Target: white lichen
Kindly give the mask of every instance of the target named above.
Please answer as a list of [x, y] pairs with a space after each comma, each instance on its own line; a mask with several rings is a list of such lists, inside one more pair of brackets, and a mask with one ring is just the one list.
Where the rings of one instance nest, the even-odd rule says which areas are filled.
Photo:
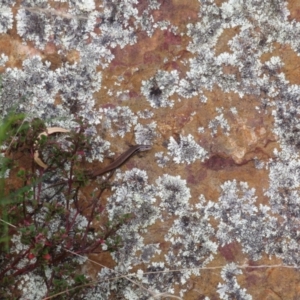
[[155, 108], [164, 107], [172, 107], [174, 104], [174, 102], [168, 98], [175, 93], [177, 85], [179, 78], [178, 72], [175, 70], [168, 72], [159, 70], [156, 75], [149, 80], [146, 81], [142, 81], [142, 85], [141, 90], [142, 93], [150, 103], [151, 107]]
[[196, 159], [200, 159], [202, 162], [207, 156], [207, 151], [195, 142], [193, 137], [190, 133], [188, 136], [180, 136], [180, 140], [178, 143], [172, 136], [168, 145], [169, 155], [173, 157], [173, 161], [178, 164], [181, 163], [185, 163], [190, 164], [196, 160]]

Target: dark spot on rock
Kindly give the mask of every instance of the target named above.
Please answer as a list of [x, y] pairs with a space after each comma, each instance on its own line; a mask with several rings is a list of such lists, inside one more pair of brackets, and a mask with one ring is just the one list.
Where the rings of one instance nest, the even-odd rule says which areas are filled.
[[236, 164], [232, 158], [220, 157], [222, 156], [217, 155], [213, 155], [203, 164], [209, 169], [217, 171], [220, 170], [236, 165]]
[[188, 226], [190, 221], [189, 217], [185, 216], [184, 215], [181, 219], [181, 223], [182, 222], [184, 226]]
[[200, 167], [195, 170], [192, 169], [191, 166], [189, 166], [186, 168], [187, 172], [187, 183], [190, 184], [198, 184], [207, 177], [207, 169]]
[[161, 89], [157, 86], [156, 85], [152, 87], [151, 86], [150, 92], [150, 96], [160, 96], [162, 93]]
[[238, 251], [236, 243], [231, 243], [221, 247], [221, 245], [218, 249], [222, 256], [228, 261], [234, 261], [236, 256], [238, 253]]

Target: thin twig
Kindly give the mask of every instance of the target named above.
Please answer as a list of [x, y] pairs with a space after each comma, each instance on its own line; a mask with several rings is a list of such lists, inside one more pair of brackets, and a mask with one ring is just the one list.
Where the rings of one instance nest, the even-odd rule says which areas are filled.
[[14, 225], [8, 222], [7, 222], [0, 218], [0, 222], [1, 221], [6, 224], [14, 228], [16, 228], [18, 227]]
[[68, 13], [67, 12], [59, 11], [52, 9], [44, 9], [36, 7], [21, 7], [24, 9], [30, 12], [38, 14], [43, 14], [45, 15], [50, 14], [54, 15], [67, 19], [81, 19], [88, 20], [88, 17], [81, 15], [76, 16]]
[[158, 293], [160, 294], [156, 294], [155, 297], [155, 298], [163, 296], [166, 297], [168, 297], [176, 299], [183, 300], [181, 297], [173, 295], [169, 293]]
[[[80, 285], [73, 288], [68, 289], [68, 292], [72, 291], [78, 288], [85, 287], [92, 285], [93, 285], [93, 280], [91, 283], [85, 284]], [[62, 291], [62, 292], [57, 293], [42, 299], [42, 300], [46, 300], [51, 299], [55, 297], [66, 293], [66, 291]], [[94, 282], [97, 283], [97, 282], [98, 281]]]

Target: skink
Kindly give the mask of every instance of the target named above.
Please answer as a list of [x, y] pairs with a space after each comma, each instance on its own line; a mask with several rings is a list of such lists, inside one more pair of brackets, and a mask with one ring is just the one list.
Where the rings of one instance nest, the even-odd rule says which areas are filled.
[[92, 175], [91, 173], [90, 178], [94, 178], [98, 176], [104, 175], [105, 173], [109, 172], [118, 168], [130, 158], [130, 157], [138, 152], [142, 151], [146, 151], [151, 149], [151, 146], [149, 145], [137, 145], [130, 148], [123, 153], [119, 156], [110, 164], [102, 169], [98, 170], [92, 171]]

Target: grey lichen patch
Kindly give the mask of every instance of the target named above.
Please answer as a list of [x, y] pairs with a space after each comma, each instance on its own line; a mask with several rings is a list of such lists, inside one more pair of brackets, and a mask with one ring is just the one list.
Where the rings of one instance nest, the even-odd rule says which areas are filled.
[[109, 49], [108, 44], [103, 36], [98, 36], [93, 33], [90, 34], [93, 38], [91, 43], [86, 45], [87, 44], [83, 44], [81, 48], [79, 49], [82, 55], [81, 56], [81, 61], [86, 65], [100, 65], [103, 69], [108, 67], [114, 58], [114, 56], [112, 53], [111, 49]]
[[[298, 240], [299, 238], [298, 221], [300, 213], [299, 194], [299, 157], [297, 153], [295, 153], [291, 147], [285, 147], [281, 152], [275, 151], [277, 159], [271, 160], [268, 167], [270, 171], [269, 175], [270, 179], [270, 187], [264, 192], [270, 198], [270, 210], [272, 213], [280, 215], [280, 222], [273, 231], [273, 238], [268, 241], [266, 252], [281, 258], [287, 264], [298, 265], [300, 260]], [[281, 238], [278, 240], [279, 235]]]
[[218, 286], [218, 290], [217, 290], [220, 296], [220, 298], [225, 300], [230, 299], [234, 299], [252, 300], [252, 296], [248, 294], [245, 288], [241, 288], [237, 281], [236, 275], [242, 274], [242, 271], [233, 263], [227, 265], [223, 268], [221, 272], [221, 276], [225, 283], [219, 283]]
[[154, 32], [157, 27], [156, 23], [152, 14], [150, 13], [154, 10], [158, 10], [160, 7], [161, 3], [160, 3], [156, 0], [147, 0], [147, 4], [146, 9], [143, 10], [141, 14], [136, 19], [136, 25], [138, 25], [142, 30], [146, 32], [148, 36], [152, 36]]
[[122, 137], [128, 132], [130, 132], [132, 126], [137, 124], [137, 116], [132, 112], [130, 108], [125, 106], [121, 107], [122, 106], [118, 106], [114, 108], [102, 108], [101, 107], [100, 112], [102, 116], [102, 127], [109, 130], [112, 137], [118, 135]]
[[188, 136], [180, 136], [180, 139], [179, 144], [172, 136], [168, 145], [169, 155], [173, 156], [173, 161], [176, 163], [185, 163], [190, 164], [196, 160], [196, 159], [200, 159], [202, 162], [207, 156], [207, 151], [195, 142], [193, 137], [190, 133]]
[[153, 112], [148, 109], [143, 110], [145, 111], [140, 111], [138, 112], [138, 116], [143, 119], [149, 119], [153, 117], [154, 116], [154, 112]]
[[102, 162], [104, 158], [105, 155], [109, 152], [110, 144], [109, 142], [104, 140], [99, 136], [97, 134], [96, 130], [94, 131], [86, 131], [85, 133], [86, 135], [91, 137], [92, 141], [92, 147], [91, 147], [89, 152], [85, 153], [85, 156], [88, 162], [100, 161]]
[[10, 29], [12, 29], [13, 23], [13, 16], [12, 9], [8, 6], [12, 4], [13, 3], [5, 3], [5, 1], [0, 4], [0, 35], [1, 33], [5, 33]]
[[276, 82], [276, 88], [279, 90], [278, 99], [276, 102], [276, 109], [273, 110], [273, 114], [275, 119], [275, 126], [274, 132], [280, 137], [281, 143], [290, 147], [297, 149], [299, 149], [300, 145], [300, 125], [298, 115], [298, 110], [300, 90], [300, 85], [289, 85], [283, 74], [278, 74]]
[[145, 263], [150, 263], [155, 254], [158, 253], [158, 254], [162, 252], [161, 251], [159, 248], [159, 244], [147, 244], [149, 245], [145, 245], [145, 247], [143, 249], [141, 256], [141, 260]]
[[124, 214], [128, 214], [132, 216], [129, 222], [121, 226], [117, 233], [122, 237], [122, 246], [112, 255], [116, 261], [122, 262], [122, 268], [121, 265], [117, 267], [120, 272], [126, 272], [132, 268], [132, 266], [151, 260], [154, 255], [160, 251], [158, 245], [145, 245], [141, 232], [145, 232], [146, 228], [154, 223], [159, 218], [160, 214], [158, 207], [155, 204], [155, 200], [156, 188], [147, 182], [148, 178], [146, 172], [138, 169], [134, 169], [123, 174], [118, 174], [113, 187], [114, 193], [108, 200], [107, 210], [111, 221], [115, 220], [119, 216], [123, 216]]
[[156, 130], [155, 132], [156, 126], [156, 122], [152, 122], [152, 123], [145, 125], [137, 124], [135, 127], [135, 137], [137, 144], [150, 145], [154, 142], [153, 141], [157, 135]]
[[[7, 114], [10, 109], [16, 107], [18, 111], [28, 113], [29, 116], [35, 116], [44, 119], [48, 125], [55, 123], [58, 126], [65, 128], [75, 126], [71, 119], [75, 116], [81, 116], [92, 125], [98, 124], [100, 116], [98, 112], [93, 108], [94, 104], [93, 93], [99, 90], [101, 83], [101, 73], [95, 72], [95, 68], [90, 68], [81, 64], [77, 64], [71, 65], [67, 64], [53, 71], [50, 68], [50, 62], [43, 63], [40, 56], [34, 56], [23, 61], [23, 71], [16, 68], [7, 68], [2, 76], [3, 86], [1, 97], [0, 109], [3, 115]], [[63, 104], [55, 105], [55, 98], [59, 93]]]
[[75, 63], [71, 65], [69, 64], [64, 64], [62, 67], [57, 69], [56, 72], [58, 74], [57, 79], [60, 85], [60, 94], [64, 101], [74, 101], [76, 100], [89, 102], [86, 100], [92, 101], [92, 97], [93, 93], [99, 90], [101, 85], [101, 73], [95, 72], [95, 67], [86, 65], [82, 63]]
[[226, 120], [224, 116], [223, 109], [221, 109], [217, 108], [216, 111], [220, 114], [213, 119], [209, 122], [208, 127], [211, 131], [211, 135], [214, 136], [217, 134], [218, 130], [219, 127], [223, 133], [228, 136], [230, 131], [230, 127], [227, 120]]
[[29, 276], [28, 274], [21, 276], [20, 281], [18, 285], [18, 289], [23, 292], [22, 293], [23, 295], [20, 299], [24, 300], [29, 298], [36, 299], [43, 298], [44, 296], [47, 292], [47, 287], [45, 283], [44, 279], [42, 276], [33, 274], [34, 275]]
[[[28, 59], [23, 62], [23, 71], [16, 68], [7, 68], [2, 76], [3, 87], [1, 96], [0, 109], [2, 114], [6, 115], [11, 108], [15, 107], [22, 112], [30, 112], [36, 116], [46, 119], [48, 117], [57, 117], [62, 114], [58, 112], [60, 110], [53, 105], [54, 99], [54, 95], [58, 92], [57, 75], [49, 69], [50, 63], [46, 62], [43, 64], [40, 57], [36, 56]], [[39, 101], [39, 99], [43, 99], [43, 101]]]
[[[127, 213], [135, 213], [135, 218], [129, 227], [133, 227], [137, 229], [145, 228], [150, 225], [153, 224], [158, 217], [159, 213], [159, 209], [154, 204], [156, 201], [155, 196], [156, 192], [156, 188], [150, 184], [148, 184], [148, 177], [145, 171], [142, 171], [138, 169], [134, 169], [123, 174], [117, 174], [115, 185], [113, 187], [114, 193], [108, 200], [108, 211], [110, 219], [113, 220], [116, 215]], [[123, 229], [126, 230], [126, 225]]]
[[219, 243], [223, 246], [237, 240], [243, 246], [243, 250], [253, 259], [255, 260], [259, 259], [266, 249], [265, 247], [269, 244], [265, 237], [271, 237], [275, 229], [278, 225], [277, 219], [270, 216], [268, 212], [269, 211], [269, 207], [261, 205], [257, 208], [255, 204], [257, 199], [254, 188], [249, 188], [246, 182], [239, 182], [235, 181], [228, 181], [221, 185], [222, 192], [218, 202], [211, 208], [209, 213], [216, 218], [219, 222], [218, 228], [216, 234]]
[[181, 179], [180, 176], [171, 176], [166, 174], [156, 180], [158, 191], [158, 195], [161, 199], [160, 207], [166, 210], [169, 215], [174, 215], [172, 214], [178, 215], [181, 211], [185, 211], [188, 206], [188, 201], [191, 197], [189, 188], [186, 185], [186, 181]]
[[[153, 10], [160, 6], [157, 3], [150, 1], [149, 6], [143, 12], [141, 17], [139, 14], [136, 1], [121, 1], [117, 0], [111, 1], [104, 1], [97, 5], [97, 10], [93, 0], [87, 1], [72, 1], [68, 2], [68, 9], [60, 10], [54, 9], [49, 5], [47, 1], [23, 1], [22, 6], [17, 15], [17, 26], [18, 34], [22, 37], [24, 41], [32, 41], [38, 48], [43, 49], [47, 43], [53, 43], [61, 48], [60, 54], [64, 54], [67, 49], [75, 48], [81, 52], [83, 56], [88, 52], [93, 56], [96, 63], [102, 57], [100, 64], [106, 68], [113, 57], [111, 49], [119, 46], [123, 48], [127, 45], [134, 45], [137, 41], [136, 31], [145, 30], [150, 37], [153, 33], [153, 25], [154, 21], [152, 15]], [[11, 26], [11, 14], [6, 5], [12, 3], [4, 3], [2, 27], [6, 32]], [[153, 20], [145, 26], [146, 20]], [[99, 29], [101, 34], [95, 32]], [[163, 25], [158, 26], [163, 28]]]
[[[51, 33], [51, 26], [50, 21], [45, 14], [40, 14], [30, 10], [23, 8], [18, 11], [16, 18], [17, 20], [17, 30], [18, 34], [22, 37], [24, 41], [33, 41], [38, 48], [44, 48], [48, 40]], [[44, 2], [41, 8], [49, 8], [48, 4]]]
[[156, 154], [155, 152], [155, 157], [157, 158], [156, 160], [159, 167], [165, 167], [168, 162], [169, 160], [170, 162], [170, 158], [169, 157], [164, 155], [164, 152], [157, 152]]
[[8, 57], [2, 53], [0, 57], [0, 66], [4, 66], [8, 60]]
[[76, 8], [77, 9], [81, 11], [88, 12], [93, 11], [95, 8], [95, 4], [94, 0], [78, 0], [76, 1], [70, 1], [70, 4]]
[[2, 0], [1, 4], [4, 6], [14, 6], [16, 4], [16, 0]]
[[[40, 56], [34, 56], [30, 59], [28, 59], [23, 62], [23, 68], [24, 72], [19, 75], [24, 75], [24, 83], [27, 87], [28, 91], [28, 98], [33, 95], [33, 97], [39, 98], [42, 96], [46, 97], [44, 102], [53, 100], [55, 96], [59, 91], [59, 87], [57, 77], [57, 73], [50, 70], [51, 63], [47, 61], [43, 63]], [[39, 104], [34, 102], [33, 105], [37, 105]], [[23, 76], [20, 76], [21, 81]]]
[[[232, 91], [238, 93], [241, 97], [245, 94], [258, 94], [263, 84], [259, 79], [262, 69], [262, 65], [259, 59], [263, 52], [271, 51], [272, 47], [272, 42], [286, 43], [288, 39], [293, 45], [293, 49], [297, 49], [295, 39], [291, 42], [292, 29], [298, 32], [298, 28], [295, 22], [290, 23], [286, 20], [289, 13], [284, 2], [277, 2], [272, 4], [261, 1], [254, 4], [250, 1], [244, 6], [232, 1], [224, 2], [219, 8], [214, 2], [208, 1], [204, 1], [202, 5], [200, 13], [201, 21], [195, 24], [188, 24], [188, 35], [192, 37], [192, 41], [189, 46], [189, 50], [198, 55], [190, 61], [190, 69], [187, 73], [187, 77], [181, 80], [178, 92], [185, 97], [191, 97], [201, 92], [203, 88], [211, 90], [216, 83], [225, 92]], [[217, 56], [214, 55], [215, 47], [218, 39], [225, 28], [234, 28], [240, 25], [240, 32], [233, 37], [229, 42], [231, 53], [224, 52]], [[222, 70], [222, 65], [226, 65], [238, 68], [239, 72], [240, 81], [237, 80], [237, 74], [225, 74]], [[262, 25], [260, 33], [254, 31], [253, 18]], [[286, 25], [285, 29], [279, 25], [278, 20]], [[267, 14], [270, 18], [265, 18]]]
[[206, 214], [205, 209], [206, 201], [200, 201], [196, 207], [189, 206], [189, 208], [185, 210], [181, 210], [177, 219], [175, 219], [166, 236], [165, 235], [165, 240], [171, 242], [171, 246], [167, 254], [165, 255], [166, 261], [171, 267], [173, 265], [179, 268], [186, 268], [187, 270], [183, 271], [180, 280], [183, 285], [191, 275], [191, 274], [200, 275], [200, 268], [203, 267], [212, 261], [217, 251], [218, 244], [213, 241], [215, 232], [209, 221], [210, 217]]
[[142, 282], [150, 286], [153, 291], [159, 294], [160, 293], [167, 293], [174, 294], [174, 285], [180, 282], [181, 272], [168, 272], [170, 268], [167, 268], [163, 262], [151, 262], [153, 263], [149, 264], [146, 270], [146, 274], [142, 277]]
[[74, 48], [79, 50], [80, 52], [85, 53], [84, 48], [89, 46], [87, 40], [91, 37], [93, 32], [96, 25], [96, 18], [98, 17], [98, 13], [94, 11], [92, 12], [83, 12], [74, 8], [63, 14], [56, 13], [56, 11], [48, 10], [43, 13], [47, 15], [51, 22], [51, 26], [52, 34], [49, 38], [49, 42], [52, 42], [58, 46], [62, 47], [62, 54], [64, 49], [65, 50]]
[[300, 207], [298, 201], [299, 197], [300, 177], [300, 162], [298, 154], [294, 152], [290, 149], [284, 148], [284, 153], [276, 151], [275, 153], [278, 159], [271, 160], [269, 163], [269, 170], [270, 186], [266, 193], [270, 199], [270, 203], [273, 211], [279, 214], [286, 219], [294, 218], [298, 218], [300, 215]]
[[149, 80], [145, 81], [142, 81], [142, 85], [141, 90], [142, 93], [150, 103], [151, 107], [155, 108], [164, 107], [172, 107], [174, 104], [174, 102], [168, 98], [175, 93], [177, 85], [179, 78], [178, 72], [175, 70], [168, 72], [159, 70], [156, 75]]

